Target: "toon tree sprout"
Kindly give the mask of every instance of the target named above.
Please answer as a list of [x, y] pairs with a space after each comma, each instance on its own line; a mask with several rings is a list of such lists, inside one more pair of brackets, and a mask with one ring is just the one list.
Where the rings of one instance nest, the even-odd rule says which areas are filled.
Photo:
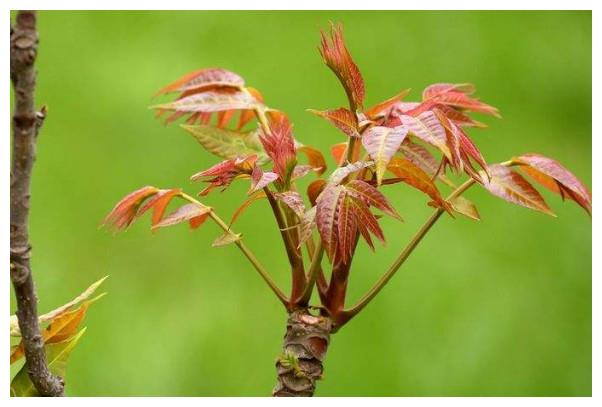
[[[311, 112], [333, 124], [345, 139], [330, 149], [338, 167], [325, 178], [326, 165], [322, 152], [300, 142], [294, 135], [287, 114], [267, 105], [260, 91], [245, 85], [244, 79], [236, 73], [220, 68], [201, 69], [188, 74], [160, 90], [157, 95], [176, 94], [175, 101], [152, 106], [167, 124], [183, 118], [182, 128], [188, 132], [209, 152], [224, 160], [190, 178], [208, 184], [198, 195], [202, 197], [217, 189], [224, 190], [234, 181], [250, 182], [248, 196], [227, 224], [212, 208], [180, 189], [163, 189], [147, 186], [130, 193], [117, 204], [105, 219], [107, 225], [121, 231], [147, 212], [151, 212], [152, 229], [160, 228], [186, 222], [195, 230], [209, 218], [224, 231], [212, 246], [236, 245], [257, 271], [283, 305], [289, 316], [282, 350], [276, 362], [277, 383], [273, 391], [274, 396], [312, 396], [323, 371], [323, 362], [331, 336], [365, 308], [387, 283], [441, 216], [461, 214], [473, 219], [480, 219], [476, 206], [461, 195], [475, 183], [503, 200], [554, 216], [541, 195], [520, 173], [565, 199], [574, 201], [591, 214], [591, 193], [575, 176], [556, 161], [538, 154], [523, 154], [498, 164], [488, 164], [467, 133], [469, 128], [486, 126], [470, 116], [474, 112], [499, 117], [498, 110], [474, 97], [475, 87], [470, 84], [437, 83], [423, 90], [421, 101], [405, 102], [406, 90], [370, 108], [364, 108], [364, 81], [345, 44], [341, 27], [333, 24], [329, 34], [322, 33], [320, 53], [327, 66], [335, 73], [347, 95], [348, 107]], [[355, 304], [347, 307], [345, 301], [351, 266], [360, 238], [373, 251], [375, 239], [384, 242], [385, 238], [374, 209], [400, 222], [402, 218], [381, 191], [381, 186], [404, 184], [424, 192], [434, 211], [383, 275]], [[236, 220], [251, 203], [266, 199], [273, 213], [290, 265], [291, 287], [288, 293], [279, 288], [233, 227]], [[305, 198], [296, 186], [297, 180], [312, 173], [319, 177], [308, 185]], [[464, 183], [456, 185], [446, 176], [447, 170], [468, 176]], [[165, 214], [167, 205], [176, 199], [183, 203], [173, 213]], [[437, 184], [447, 185], [453, 191], [444, 199]], [[320, 304], [310, 304], [314, 289], [318, 294]]]

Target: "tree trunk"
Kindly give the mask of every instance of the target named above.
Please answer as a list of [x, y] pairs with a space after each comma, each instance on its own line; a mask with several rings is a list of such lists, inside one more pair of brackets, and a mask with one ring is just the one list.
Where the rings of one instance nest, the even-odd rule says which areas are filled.
[[14, 90], [14, 108], [12, 134], [12, 153], [10, 195], [10, 274], [16, 295], [17, 307], [16, 313], [25, 350], [26, 363], [30, 379], [39, 393], [44, 396], [63, 396], [64, 381], [51, 373], [47, 364], [43, 338], [40, 332], [37, 309], [37, 299], [30, 264], [30, 249], [28, 224], [30, 203], [30, 187], [37, 135], [46, 114], [44, 109], [36, 113], [34, 103], [36, 74], [34, 64], [37, 54], [38, 38], [36, 28], [36, 13], [32, 11], [18, 11], [15, 24], [11, 29], [10, 44], [10, 56], [11, 78]]
[[332, 320], [328, 317], [311, 315], [307, 309], [303, 309], [290, 312], [287, 324], [287, 328], [283, 343], [283, 350], [276, 363], [276, 367], [278, 375], [277, 383], [273, 391], [273, 396], [287, 396], [291, 397], [298, 396], [313, 396], [317, 380], [321, 379], [323, 370], [323, 362], [330, 340], [330, 336], [332, 329]]

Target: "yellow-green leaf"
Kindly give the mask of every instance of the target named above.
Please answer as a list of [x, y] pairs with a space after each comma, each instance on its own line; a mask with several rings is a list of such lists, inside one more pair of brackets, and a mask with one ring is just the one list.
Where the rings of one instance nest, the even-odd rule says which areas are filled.
[[[109, 276], [105, 276], [91, 285], [80, 295], [71, 301], [39, 317], [39, 321], [41, 324], [51, 321], [60, 315], [89, 298], [95, 291]], [[10, 315], [10, 336], [21, 336], [16, 315]]]
[[[73, 350], [86, 330], [84, 327], [78, 334], [67, 340], [58, 343], [50, 344], [45, 347], [48, 364], [50, 371], [55, 375], [64, 378], [68, 359]], [[29, 397], [38, 396], [39, 394], [31, 381], [27, 372], [27, 365], [25, 364], [11, 382], [10, 390], [11, 396], [22, 397]]]
[[476, 207], [472, 202], [461, 196], [453, 198], [449, 201], [453, 210], [469, 218], [476, 220], [480, 220], [480, 216]]
[[240, 240], [242, 236], [241, 234], [236, 234], [231, 232], [227, 232], [225, 233], [219, 237], [212, 243], [212, 247], [219, 247], [227, 245], [235, 242]]
[[209, 152], [219, 157], [227, 159], [232, 159], [238, 157], [245, 157], [253, 155], [257, 155], [259, 164], [263, 164], [269, 160], [262, 147], [257, 131], [242, 132], [206, 125], [181, 125], [187, 131]]

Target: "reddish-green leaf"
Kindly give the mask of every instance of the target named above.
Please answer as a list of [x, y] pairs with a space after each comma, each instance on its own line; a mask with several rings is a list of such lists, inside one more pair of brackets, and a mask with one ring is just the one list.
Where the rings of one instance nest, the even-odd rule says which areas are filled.
[[146, 186], [129, 194], [119, 201], [103, 221], [103, 225], [106, 225], [112, 227], [116, 230], [124, 230], [135, 220], [138, 209], [144, 200], [158, 193], [160, 190], [151, 186]]
[[521, 169], [529, 175], [536, 181], [548, 189], [562, 196], [573, 200], [591, 215], [592, 207], [592, 199], [591, 194], [586, 186], [571, 172], [556, 161], [547, 157], [537, 154], [525, 154], [513, 159], [514, 162], [521, 165]]
[[491, 193], [509, 202], [539, 211], [552, 216], [555, 216], [545, 202], [543, 198], [532, 185], [516, 172], [505, 166], [497, 164], [489, 166], [490, 179], [483, 177], [483, 186]]
[[356, 114], [345, 108], [339, 108], [335, 110], [318, 111], [309, 108], [308, 111], [321, 117], [327, 120], [348, 136], [353, 137], [360, 137]]
[[221, 68], [205, 68], [187, 74], [176, 81], [168, 85], [155, 94], [158, 95], [174, 92], [195, 91], [200, 91], [208, 88], [225, 86], [236, 87], [240, 87], [244, 86], [244, 79], [235, 73]]
[[408, 127], [402, 125], [394, 128], [377, 126], [369, 128], [362, 136], [362, 143], [371, 158], [375, 162], [377, 181], [380, 185], [388, 163], [397, 151], [408, 133]]
[[320, 52], [326, 64], [335, 74], [339, 79], [345, 90], [353, 110], [360, 108], [363, 104], [365, 93], [363, 78], [346, 47], [344, 41], [342, 29], [341, 25], [331, 25], [330, 40], [323, 31], [321, 37], [321, 45]]
[[206, 206], [194, 203], [190, 203], [182, 206], [177, 209], [173, 212], [168, 215], [160, 222], [153, 226], [153, 229], [157, 228], [170, 226], [207, 214], [211, 211], [211, 208]]

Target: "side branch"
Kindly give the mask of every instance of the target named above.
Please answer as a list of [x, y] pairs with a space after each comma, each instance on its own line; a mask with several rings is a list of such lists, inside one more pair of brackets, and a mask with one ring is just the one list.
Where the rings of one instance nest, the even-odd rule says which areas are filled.
[[[288, 308], [288, 300], [285, 294], [280, 289], [265, 269], [246, 245], [241, 240], [237, 240], [234, 242], [243, 254], [249, 261], [267, 284], [282, 303]], [[228, 225], [212, 210], [210, 214], [211, 219], [226, 233], [233, 233]], [[182, 197], [192, 203], [200, 204], [196, 199], [186, 194], [182, 194]]]
[[10, 57], [11, 79], [14, 91], [14, 112], [12, 120], [12, 153], [10, 199], [10, 274], [17, 301], [17, 316], [25, 350], [25, 354], [29, 377], [39, 393], [45, 396], [63, 396], [64, 384], [62, 379], [52, 374], [49, 370], [38, 320], [37, 299], [30, 264], [31, 246], [29, 240], [28, 222], [30, 203], [30, 187], [33, 164], [35, 159], [35, 148], [38, 132], [45, 116], [44, 110], [36, 114], [34, 103], [36, 74], [34, 64], [37, 55], [38, 39], [36, 28], [36, 14], [32, 11], [18, 11], [16, 18], [16, 25], [11, 29], [10, 44]]
[[[444, 209], [438, 208], [433, 213], [427, 220], [404, 249], [395, 261], [383, 275], [375, 284], [358, 302], [358, 303], [348, 310], [343, 311], [337, 321], [339, 328], [360, 312], [382, 289], [398, 270], [407, 259], [419, 243], [441, 216], [444, 212]], [[475, 180], [471, 178], [465, 182], [450, 194], [447, 200], [449, 200], [459, 196], [474, 184]]]
[[292, 286], [291, 299], [296, 298], [305, 286], [305, 278], [303, 260], [300, 253], [291, 237], [290, 230], [282, 213], [281, 208], [268, 187], [265, 187], [264, 190], [274, 215], [283, 240], [288, 259], [292, 270]]

